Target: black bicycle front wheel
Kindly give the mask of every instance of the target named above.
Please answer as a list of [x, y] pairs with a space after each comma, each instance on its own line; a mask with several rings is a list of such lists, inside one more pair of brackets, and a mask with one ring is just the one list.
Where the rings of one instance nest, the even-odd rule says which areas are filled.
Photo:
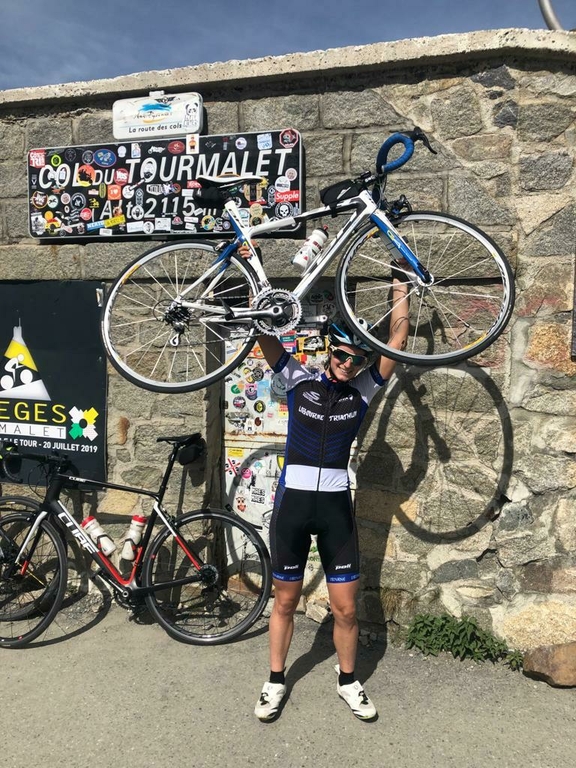
[[394, 226], [420, 262], [434, 277], [429, 285], [409, 283], [409, 330], [405, 350], [396, 349], [389, 345], [390, 325], [392, 306], [392, 286], [395, 275], [393, 262], [395, 255], [391, 242], [372, 224], [358, 235], [340, 263], [336, 279], [337, 297], [342, 314], [352, 330], [378, 353], [401, 362], [424, 366], [450, 365], [477, 355], [491, 345], [505, 329], [513, 311], [515, 293], [513, 272], [504, 254], [491, 238], [476, 227], [461, 219], [447, 214], [428, 212], [412, 212], [395, 221]]
[[256, 275], [248, 263], [236, 254], [223, 261], [214, 246], [208, 243], [183, 241], [155, 247], [136, 259], [117, 279], [108, 293], [101, 320], [101, 336], [109, 360], [122, 376], [138, 386], [154, 392], [175, 393], [195, 391], [218, 381], [242, 361], [255, 343], [256, 330], [251, 323], [237, 323], [225, 318], [231, 308], [247, 307], [257, 292]]
[[24, 512], [16, 512], [0, 516], [0, 648], [17, 648], [28, 644], [44, 632], [53, 620], [63, 601], [67, 583], [67, 559], [65, 545], [58, 531], [46, 520], [42, 521], [38, 529], [27, 544], [24, 555], [16, 565], [17, 556], [31, 529], [35, 516]]
[[270, 559], [266, 546], [258, 533], [249, 523], [226, 512], [218, 510], [202, 510], [183, 514], [176, 519], [177, 539], [167, 528], [161, 531], [149, 547], [143, 567], [142, 581], [144, 586], [152, 590], [146, 597], [147, 605], [152, 615], [171, 637], [189, 644], [210, 645], [228, 642], [242, 635], [261, 617], [270, 595], [272, 578]]

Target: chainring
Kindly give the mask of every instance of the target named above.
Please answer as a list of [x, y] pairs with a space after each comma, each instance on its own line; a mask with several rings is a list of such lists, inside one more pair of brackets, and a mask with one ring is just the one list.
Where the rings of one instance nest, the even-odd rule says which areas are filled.
[[283, 310], [283, 314], [274, 320], [254, 319], [254, 325], [259, 333], [264, 335], [279, 336], [296, 328], [302, 316], [302, 306], [300, 301], [294, 294], [289, 291], [281, 289], [268, 289], [258, 294], [254, 299], [251, 307], [257, 310], [267, 309], [273, 306], [280, 306]]

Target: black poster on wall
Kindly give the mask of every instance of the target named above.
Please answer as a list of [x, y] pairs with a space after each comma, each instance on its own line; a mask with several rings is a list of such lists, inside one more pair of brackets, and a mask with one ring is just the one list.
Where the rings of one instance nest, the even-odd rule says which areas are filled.
[[[22, 283], [5, 281], [0, 283], [0, 303], [2, 310], [0, 317], [0, 441], [14, 443], [23, 451], [46, 454], [56, 451], [70, 458], [77, 472], [91, 479], [106, 480], [106, 365], [99, 334], [100, 309], [97, 296], [102, 283], [91, 281], [57, 282], [48, 281]], [[32, 464], [24, 462], [21, 471], [21, 479], [27, 482]]]
[[[174, 236], [222, 236], [233, 232], [227, 213], [217, 208], [204, 208], [193, 198], [194, 190], [201, 187], [198, 176], [255, 175], [262, 179], [260, 183], [244, 185], [236, 200], [247, 224], [256, 225], [272, 219], [286, 218], [301, 212], [304, 204], [303, 154], [300, 134], [293, 128], [283, 130], [227, 135], [203, 136], [192, 134], [182, 138], [130, 141], [80, 147], [33, 149], [28, 152], [29, 226], [32, 237], [46, 239], [74, 239], [159, 236], [168, 239]], [[293, 227], [283, 233], [293, 238], [297, 231]]]

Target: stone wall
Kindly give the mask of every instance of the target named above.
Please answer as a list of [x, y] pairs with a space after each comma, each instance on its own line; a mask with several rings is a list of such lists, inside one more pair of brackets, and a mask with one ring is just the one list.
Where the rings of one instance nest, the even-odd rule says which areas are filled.
[[[365, 621], [384, 623], [392, 635], [400, 634], [414, 612], [441, 611], [473, 615], [516, 648], [572, 639], [576, 632], [576, 530], [571, 517], [576, 501], [576, 366], [570, 359], [575, 244], [576, 40], [567, 33], [506, 30], [214, 65], [86, 83], [0, 93], [0, 279], [110, 279], [146, 245], [139, 243], [40, 246], [27, 236], [25, 151], [31, 147], [91, 143], [112, 139], [111, 110], [114, 99], [162, 87], [170, 91], [199, 90], [204, 97], [211, 134], [292, 126], [302, 131], [307, 153], [307, 203], [314, 206], [319, 187], [372, 166], [380, 143], [392, 131], [419, 125], [429, 134], [438, 156], [419, 150], [411, 163], [389, 179], [388, 192], [406, 193], [415, 208], [444, 209], [477, 223], [501, 244], [515, 269], [518, 294], [516, 309], [508, 331], [483, 357], [451, 369], [402, 369], [367, 420], [362, 432], [357, 507], [363, 563], [359, 613]], [[170, 493], [181, 509], [218, 499], [220, 430], [219, 389], [183, 396], [159, 396], [137, 389], [111, 372], [109, 398], [110, 477], [123, 482], [154, 484], [161, 463], [155, 435], [165, 432], [201, 430], [212, 436], [208, 461], [190, 476], [176, 477]], [[269, 242], [264, 251], [268, 274], [284, 275], [291, 242]], [[109, 493], [108, 511], [129, 514], [132, 508]]]

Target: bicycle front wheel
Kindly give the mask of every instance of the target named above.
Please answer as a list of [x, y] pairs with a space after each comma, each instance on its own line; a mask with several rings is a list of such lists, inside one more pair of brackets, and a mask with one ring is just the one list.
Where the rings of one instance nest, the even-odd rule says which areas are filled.
[[252, 626], [262, 614], [270, 594], [272, 577], [269, 553], [261, 537], [250, 524], [223, 511], [202, 510], [185, 514], [176, 519], [177, 539], [166, 529], [160, 532], [149, 548], [143, 568], [143, 585], [153, 590], [145, 597], [148, 607], [153, 616], [172, 638], [191, 644], [214, 644], [226, 642], [238, 637]]
[[228, 309], [238, 306], [246, 307], [257, 291], [255, 273], [245, 260], [235, 254], [223, 262], [218, 252], [211, 244], [198, 242], [178, 242], [153, 248], [137, 259], [120, 275], [109, 291], [102, 316], [101, 333], [106, 352], [113, 366], [132, 383], [151, 391], [171, 393], [194, 391], [216, 382], [241, 362], [251, 349], [255, 339], [255, 330], [251, 323], [235, 323], [225, 319]]
[[[337, 291], [341, 312], [352, 330], [377, 352], [400, 362], [425, 366], [453, 364], [480, 353], [495, 341], [505, 328], [510, 318], [514, 303], [514, 277], [506, 257], [490, 237], [474, 226], [454, 216], [429, 212], [412, 212], [394, 222], [394, 226], [421, 263], [433, 276], [433, 282], [427, 286], [410, 284], [409, 333], [405, 350], [399, 350], [388, 345], [392, 304], [392, 275], [390, 243], [376, 226], [371, 225], [358, 236], [342, 259], [337, 274]], [[368, 322], [368, 330], [361, 320]]]
[[67, 582], [67, 561], [65, 545], [59, 534], [47, 520], [41, 522], [38, 530], [32, 538], [24, 557], [16, 564], [16, 557], [30, 530], [34, 517], [24, 512], [16, 512], [0, 517], [0, 647], [13, 648], [24, 646], [44, 632], [53, 620], [63, 601]]

